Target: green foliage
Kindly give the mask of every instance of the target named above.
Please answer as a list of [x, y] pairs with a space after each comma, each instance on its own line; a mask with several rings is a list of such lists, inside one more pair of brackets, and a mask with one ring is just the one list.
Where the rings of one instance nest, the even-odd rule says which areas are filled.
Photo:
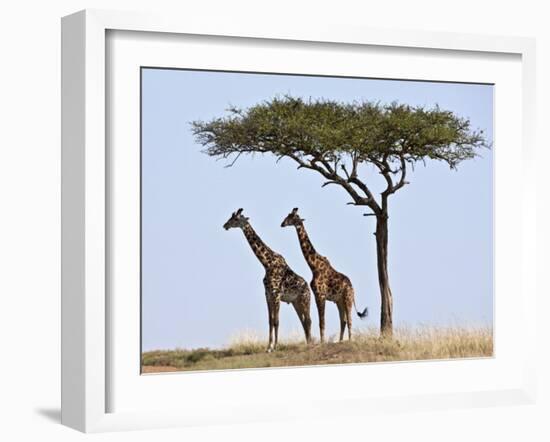
[[196, 121], [192, 123], [193, 133], [209, 155], [224, 158], [245, 153], [271, 153], [279, 157], [290, 157], [297, 161], [328, 162], [337, 166], [351, 160], [351, 168], [362, 162], [370, 162], [393, 173], [392, 165], [400, 165], [431, 159], [445, 162], [453, 169], [463, 160], [474, 158], [481, 147], [489, 147], [482, 132], [472, 131], [469, 120], [458, 117], [451, 112], [436, 108], [430, 109], [395, 103], [387, 105], [368, 101], [349, 103], [341, 103], [330, 100], [307, 100], [286, 96], [261, 103], [247, 109], [229, 108], [228, 115], [208, 122]]

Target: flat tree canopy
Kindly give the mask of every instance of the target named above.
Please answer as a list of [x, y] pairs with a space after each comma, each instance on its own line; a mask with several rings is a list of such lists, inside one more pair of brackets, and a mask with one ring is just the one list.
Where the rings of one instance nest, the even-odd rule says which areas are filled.
[[226, 158], [235, 156], [233, 162], [243, 153], [271, 153], [279, 158], [286, 157], [293, 159], [301, 167], [316, 170], [328, 180], [326, 184], [332, 183], [341, 185], [351, 195], [353, 204], [370, 206], [376, 214], [383, 208], [377, 203], [369, 188], [358, 176], [358, 166], [362, 163], [370, 163], [376, 166], [387, 181], [386, 196], [406, 185], [406, 164], [423, 163], [428, 159], [446, 162], [454, 170], [461, 161], [475, 157], [479, 148], [488, 146], [482, 131], [471, 131], [469, 120], [458, 117], [451, 112], [436, 107], [429, 109], [396, 103], [384, 104], [368, 101], [345, 103], [323, 99], [306, 101], [300, 98], [285, 96], [260, 103], [245, 110], [232, 107], [228, 111], [229, 115], [206, 122], [198, 121], [192, 122], [192, 129], [198, 141], [206, 147], [205, 152], [210, 156]]

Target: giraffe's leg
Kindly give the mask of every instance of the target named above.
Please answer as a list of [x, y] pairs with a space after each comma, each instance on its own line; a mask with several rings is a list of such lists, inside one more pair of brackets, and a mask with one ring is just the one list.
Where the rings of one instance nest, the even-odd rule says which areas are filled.
[[348, 301], [347, 303], [345, 312], [346, 316], [346, 320], [348, 329], [348, 337], [351, 342], [352, 336], [352, 316], [353, 318], [352, 311], [352, 300]]
[[303, 311], [303, 318], [304, 328], [306, 336], [306, 342], [308, 345], [311, 341], [311, 321], [310, 308], [311, 296], [308, 286], [304, 290], [303, 301], [302, 305]]
[[278, 340], [279, 315], [280, 300], [276, 300], [273, 304], [272, 308], [273, 314], [273, 320], [274, 340], [274, 344], [272, 349], [275, 350], [277, 346]]
[[301, 323], [305, 333], [306, 341], [309, 345], [311, 338], [311, 321], [310, 317], [309, 312], [305, 307], [305, 306], [301, 304], [297, 300], [293, 305]]
[[306, 339], [306, 343], [309, 344], [311, 343], [311, 321], [309, 305], [308, 304], [308, 308], [304, 311], [303, 315], [304, 331], [305, 329]]
[[346, 320], [345, 306], [341, 303], [337, 303], [338, 311], [339, 311], [340, 323], [340, 343], [343, 339], [344, 333], [345, 332]]
[[307, 339], [307, 334], [304, 322], [304, 319], [303, 310], [300, 304], [299, 305], [299, 301], [297, 301], [293, 303], [293, 306], [295, 310], [306, 335], [306, 341]]
[[317, 296], [316, 294], [316, 301], [318, 312], [319, 319], [320, 335], [320, 342], [323, 343], [325, 342], [325, 300], [323, 296]]
[[267, 303], [268, 307], [269, 327], [269, 341], [268, 346], [266, 351], [270, 353], [273, 349], [273, 311], [271, 303], [270, 304], [269, 299]]

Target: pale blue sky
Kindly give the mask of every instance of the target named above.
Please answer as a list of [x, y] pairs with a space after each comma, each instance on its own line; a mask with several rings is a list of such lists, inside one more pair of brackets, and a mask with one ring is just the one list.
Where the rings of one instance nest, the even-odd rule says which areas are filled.
[[[373, 217], [363, 217], [364, 209], [346, 205], [350, 198], [336, 186], [320, 187], [324, 180], [313, 171], [299, 170], [287, 159], [276, 164], [271, 156], [241, 157], [232, 168], [202, 153], [190, 130], [190, 122], [222, 116], [229, 105], [246, 107], [278, 95], [333, 99], [345, 102], [363, 99], [440, 107], [470, 119], [474, 128], [483, 129], [492, 142], [493, 86], [386, 80], [353, 79], [151, 69], [142, 70], [142, 350], [223, 346], [234, 333], [248, 329], [267, 334], [267, 311], [262, 280], [264, 272], [241, 232], [221, 228], [232, 212], [242, 206], [253, 227], [270, 247], [283, 255], [296, 272], [311, 281], [311, 273], [303, 258], [294, 230], [279, 225], [293, 207], [299, 207], [314, 245], [320, 253], [328, 257], [335, 268], [349, 276], [354, 285], [358, 309], [368, 305], [371, 316], [365, 321], [354, 319], [356, 327], [379, 324], [380, 303], [377, 279]], [[484, 150], [481, 157], [464, 163], [454, 172], [443, 164], [429, 162], [408, 175], [411, 183], [390, 199], [389, 268], [394, 300], [394, 324], [492, 324], [493, 300], [493, 239], [492, 194], [493, 164], [492, 151]], [[282, 304], [280, 326], [282, 335], [301, 326], [291, 306]], [[338, 331], [337, 309], [331, 302], [327, 309], [327, 331], [330, 336]], [[317, 313], [312, 300], [313, 335], [318, 337]], [[375, 180], [375, 188], [380, 183], [372, 170], [364, 169]]]

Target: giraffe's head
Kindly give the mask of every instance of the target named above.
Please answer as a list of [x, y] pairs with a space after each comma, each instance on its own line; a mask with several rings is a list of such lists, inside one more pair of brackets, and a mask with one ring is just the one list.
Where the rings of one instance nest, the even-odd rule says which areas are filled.
[[281, 224], [281, 227], [294, 226], [301, 224], [305, 220], [301, 218], [300, 217], [298, 213], [298, 208], [294, 208], [287, 216], [283, 221]]
[[236, 212], [233, 212], [231, 216], [228, 220], [224, 225], [223, 227], [225, 230], [229, 230], [231, 228], [243, 228], [247, 223], [249, 219], [249, 218], [242, 215], [243, 208], [239, 208]]

